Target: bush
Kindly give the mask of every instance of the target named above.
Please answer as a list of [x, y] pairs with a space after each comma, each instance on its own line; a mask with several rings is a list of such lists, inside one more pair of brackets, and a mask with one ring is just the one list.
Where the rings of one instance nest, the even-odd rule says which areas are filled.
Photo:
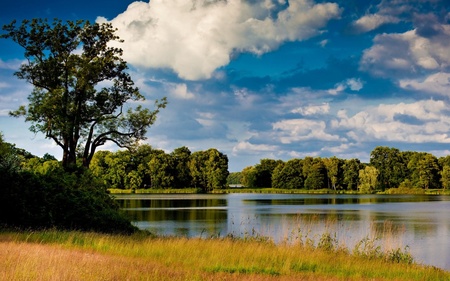
[[43, 175], [22, 171], [13, 171], [0, 169], [2, 184], [0, 188], [0, 223], [9, 227], [16, 227], [24, 229], [37, 229], [54, 228], [64, 230], [71, 230], [94, 231], [108, 233], [132, 233], [137, 230], [119, 209], [118, 205], [96, 181], [89, 171], [78, 171], [74, 173], [61, 172]]

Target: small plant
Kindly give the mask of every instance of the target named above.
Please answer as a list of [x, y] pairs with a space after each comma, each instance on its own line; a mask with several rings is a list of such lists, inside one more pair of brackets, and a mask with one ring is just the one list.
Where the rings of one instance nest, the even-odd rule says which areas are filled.
[[390, 262], [401, 263], [412, 264], [414, 263], [414, 259], [412, 255], [409, 253], [408, 249], [409, 247], [407, 246], [402, 250], [399, 248], [392, 250], [386, 254], [386, 260]]
[[384, 255], [383, 254], [381, 250], [381, 247], [376, 244], [378, 243], [376, 243], [378, 239], [372, 239], [368, 237], [365, 237], [357, 243], [356, 244], [353, 250], [353, 254], [356, 256], [363, 257], [371, 259], [379, 258]]
[[318, 243], [317, 248], [320, 249], [327, 251], [336, 251], [338, 248], [338, 241], [335, 233], [333, 237], [329, 232], [326, 232], [321, 235], [321, 236]]

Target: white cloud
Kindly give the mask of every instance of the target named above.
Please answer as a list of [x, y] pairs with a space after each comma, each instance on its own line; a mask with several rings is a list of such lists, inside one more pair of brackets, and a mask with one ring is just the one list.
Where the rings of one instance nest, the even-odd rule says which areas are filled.
[[297, 113], [306, 116], [321, 114], [325, 114], [329, 113], [330, 109], [330, 107], [329, 103], [324, 103], [320, 105], [310, 105], [302, 107], [297, 108], [291, 111], [293, 113]]
[[241, 89], [235, 89], [233, 93], [240, 106], [244, 108], [251, 108], [258, 99], [258, 96], [249, 92], [248, 90], [244, 88], [239, 88]]
[[170, 86], [170, 93], [175, 97], [179, 99], [194, 99], [195, 97], [195, 96], [192, 92], [188, 91], [187, 85], [184, 83], [180, 84], [174, 84]]
[[446, 113], [448, 110], [448, 105], [442, 101], [427, 100], [412, 103], [384, 104], [374, 107], [369, 107], [348, 118], [346, 111], [340, 111], [338, 114], [338, 120], [334, 120], [330, 123], [332, 128], [343, 130], [348, 130], [347, 135], [358, 142], [378, 140], [402, 142], [421, 143], [431, 142], [446, 143], [450, 143], [450, 137], [448, 133], [450, 130], [450, 118]]
[[[285, 41], [298, 41], [307, 39], [320, 33], [329, 20], [340, 16], [341, 9], [334, 3], [326, 3], [316, 4], [309, 0], [296, 0], [290, 1], [288, 7], [278, 13], [277, 17], [272, 17], [270, 9], [276, 3], [271, 1], [258, 2], [249, 2], [240, 0], [220, 1], [195, 1], [175, 0], [169, 1], [153, 0], [148, 3], [144, 2], [135, 2], [130, 5], [125, 12], [110, 21], [118, 30], [117, 34], [126, 41], [119, 46], [124, 50], [124, 59], [135, 66], [150, 68], [168, 68], [174, 70], [181, 78], [193, 80], [209, 78], [218, 67], [227, 65], [233, 52], [250, 52], [259, 55], [274, 50]], [[97, 22], [106, 22], [105, 18], [98, 18]]]
[[352, 23], [352, 27], [356, 32], [361, 33], [368, 32], [378, 28], [379, 27], [384, 24], [391, 23], [398, 23], [399, 21], [400, 20], [396, 17], [388, 15], [376, 14], [367, 14], [369, 15], [365, 15]]
[[233, 147], [232, 151], [235, 155], [236, 154], [240, 152], [250, 153], [269, 152], [276, 151], [278, 147], [273, 145], [259, 144], [253, 144], [247, 141], [242, 141], [237, 144], [237, 145]]
[[197, 112], [198, 118], [195, 118], [195, 120], [203, 126], [206, 127], [212, 127], [216, 125], [217, 123], [217, 121], [215, 119], [216, 114], [209, 112]]
[[10, 110], [6, 109], [0, 109], [0, 117], [5, 116], [3, 117], [9, 116], [9, 114]]
[[274, 136], [279, 139], [280, 142], [284, 144], [288, 144], [293, 142], [309, 140], [334, 141], [338, 141], [340, 139], [338, 136], [329, 134], [326, 131], [325, 133], [326, 125], [324, 121], [311, 120], [305, 119], [291, 119], [287, 120], [284, 120], [273, 123]]
[[346, 81], [348, 87], [353, 91], [358, 91], [362, 89], [364, 83], [359, 79], [351, 78]]
[[331, 89], [328, 90], [328, 93], [332, 95], [337, 95], [342, 92], [349, 88], [350, 90], [354, 91], [358, 91], [362, 89], [363, 87], [364, 82], [359, 79], [355, 78], [351, 78], [349, 79], [348, 79], [335, 85], [335, 88]]
[[413, 79], [403, 79], [399, 81], [400, 87], [413, 90], [420, 91], [427, 93], [431, 93], [438, 94], [444, 96], [450, 97], [450, 73], [443, 72], [439, 72], [428, 76], [423, 80]]
[[26, 61], [16, 59], [12, 60], [4, 61], [1, 59], [0, 60], [0, 69], [14, 70], [14, 71], [18, 70], [20, 66], [22, 63], [26, 63]]
[[227, 127], [228, 131], [227, 136], [228, 139], [240, 141], [240, 142], [248, 140], [252, 137], [257, 135], [257, 134], [249, 129], [250, 123], [246, 122], [236, 121], [228, 121], [227, 123]]
[[360, 68], [375, 75], [385, 77], [391, 77], [394, 75], [403, 76], [418, 75], [422, 70], [439, 72], [450, 70], [450, 53], [447, 48], [450, 44], [450, 25], [441, 25], [441, 33], [434, 36], [426, 37], [419, 36], [415, 30], [411, 30], [404, 33], [386, 34], [377, 35], [374, 40], [374, 45], [370, 48], [364, 51], [360, 64]]
[[335, 85], [335, 88], [331, 89], [328, 90], [328, 93], [332, 95], [336, 95], [342, 92], [346, 89], [346, 85], [342, 83], [339, 83]]
[[325, 47], [329, 42], [329, 40], [327, 39], [325, 39], [321, 41], [320, 40], [319, 44], [321, 47]]

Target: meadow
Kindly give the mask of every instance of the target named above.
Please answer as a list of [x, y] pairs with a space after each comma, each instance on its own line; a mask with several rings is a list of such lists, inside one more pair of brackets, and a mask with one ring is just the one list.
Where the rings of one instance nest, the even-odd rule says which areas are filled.
[[450, 272], [433, 267], [416, 264], [406, 250], [398, 248], [383, 252], [369, 239], [361, 241], [352, 251], [340, 246], [331, 234], [325, 233], [315, 241], [308, 238], [300, 239], [295, 243], [284, 243], [276, 244], [264, 237], [256, 236], [237, 238], [233, 236], [208, 238], [156, 237], [151, 234], [140, 232], [131, 236], [49, 230], [33, 232], [4, 231], [0, 233], [0, 280], [233, 280], [450, 280]]

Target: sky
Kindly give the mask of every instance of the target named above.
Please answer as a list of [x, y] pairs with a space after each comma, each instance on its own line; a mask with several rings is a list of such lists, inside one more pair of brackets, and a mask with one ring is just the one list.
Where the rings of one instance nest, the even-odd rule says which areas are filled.
[[[23, 19], [40, 18], [71, 20], [82, 19], [100, 23], [109, 22], [118, 29], [117, 34], [124, 42], [118, 45], [124, 51], [123, 58], [128, 62], [130, 74], [151, 107], [155, 99], [168, 98], [168, 106], [159, 113], [157, 122], [149, 129], [145, 143], [169, 153], [178, 147], [187, 146], [192, 152], [215, 148], [228, 156], [230, 172], [241, 171], [244, 167], [256, 165], [264, 158], [287, 160], [295, 158], [335, 156], [344, 159], [357, 158], [364, 162], [369, 161], [371, 151], [378, 146], [394, 147], [404, 151], [408, 150], [429, 152], [438, 157], [450, 155], [450, 0], [386, 0], [376, 1], [342, 0], [338, 1], [316, 0], [155, 0], [139, 2], [125, 0], [32, 1], [17, 0], [3, 3], [0, 12], [0, 25]], [[26, 104], [32, 86], [12, 75], [24, 60], [22, 48], [3, 38], [0, 44], [0, 130], [6, 140], [39, 156], [49, 153], [61, 159], [61, 149], [42, 135], [31, 133], [23, 118], [8, 117], [8, 112]], [[118, 149], [110, 143], [98, 149]]]

